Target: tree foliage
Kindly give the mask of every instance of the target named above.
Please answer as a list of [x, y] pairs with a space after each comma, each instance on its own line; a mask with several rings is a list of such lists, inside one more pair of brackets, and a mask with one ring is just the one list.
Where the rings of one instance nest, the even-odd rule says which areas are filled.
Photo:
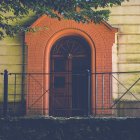
[[[41, 15], [45, 14], [53, 18], [57, 18], [60, 20], [63, 18], [75, 20], [75, 21], [80, 22], [86, 23], [91, 22], [99, 23], [103, 20], [107, 20], [109, 16], [110, 11], [108, 10], [98, 10], [98, 8], [111, 7], [114, 5], [121, 5], [121, 3], [129, 0], [1, 0], [0, 3], [0, 38], [4, 37], [5, 34], [12, 36], [16, 33], [20, 31], [26, 31], [30, 28], [25, 25], [12, 25], [11, 22], [15, 20], [20, 20], [24, 17], [29, 15], [29, 11], [33, 11], [35, 14], [37, 19]], [[12, 15], [7, 17], [7, 13], [12, 13]], [[76, 10], [79, 9], [81, 10]]]

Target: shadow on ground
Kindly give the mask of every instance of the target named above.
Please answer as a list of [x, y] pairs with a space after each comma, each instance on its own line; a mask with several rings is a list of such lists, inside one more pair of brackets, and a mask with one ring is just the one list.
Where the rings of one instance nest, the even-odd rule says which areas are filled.
[[140, 140], [140, 119], [138, 118], [66, 118], [68, 119], [62, 118], [54, 118], [50, 117], [48, 118], [44, 118], [38, 117], [40, 118], [14, 118], [0, 119], [0, 140]]

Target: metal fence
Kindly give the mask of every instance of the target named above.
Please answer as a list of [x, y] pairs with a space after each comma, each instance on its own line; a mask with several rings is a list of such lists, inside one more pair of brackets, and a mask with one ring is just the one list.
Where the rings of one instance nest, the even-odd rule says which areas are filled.
[[78, 116], [97, 116], [102, 117], [106, 116], [123, 117], [129, 116], [130, 117], [140, 117], [140, 71], [126, 72], [116, 72], [94, 73], [90, 73], [90, 71], [83, 73], [65, 73], [61, 74], [55, 73], [10, 73], [6, 70], [0, 74], [0, 83], [1, 87], [0, 94], [0, 117], [15, 116], [21, 116], [32, 115], [36, 116], [40, 115], [63, 116], [63, 117]]

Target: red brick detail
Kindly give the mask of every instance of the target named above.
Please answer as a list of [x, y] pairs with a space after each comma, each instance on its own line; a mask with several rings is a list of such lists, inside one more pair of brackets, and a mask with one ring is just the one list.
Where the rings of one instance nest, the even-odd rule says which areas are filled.
[[[111, 72], [112, 70], [112, 48], [113, 44], [115, 41], [115, 34], [118, 30], [109, 26], [105, 23], [98, 24], [90, 23], [88, 24], [78, 23], [72, 20], [62, 20], [60, 21], [56, 19], [52, 19], [44, 15], [44, 16], [40, 17], [31, 27], [37, 27], [42, 28], [38, 31], [33, 33], [31, 32], [26, 34], [25, 41], [28, 47], [28, 55], [27, 72], [30, 73], [49, 73], [50, 61], [50, 53], [52, 45], [60, 38], [65, 36], [74, 35], [83, 37], [89, 44], [91, 48], [91, 59], [92, 65], [91, 63], [92, 72]], [[40, 78], [36, 76], [36, 81], [34, 84], [33, 79], [29, 82], [29, 78], [28, 81], [28, 86], [30, 86], [28, 93], [27, 100], [27, 110], [28, 114], [43, 114], [48, 115], [49, 111], [49, 92], [46, 91], [49, 89], [49, 77], [48, 75], [42, 76], [40, 74]], [[92, 76], [92, 100], [91, 98], [92, 106], [92, 112], [94, 115], [95, 101], [95, 76]], [[101, 102], [102, 99], [100, 95], [102, 90], [99, 86], [99, 91], [98, 100], [96, 107], [101, 107], [102, 103]], [[38, 103], [36, 103], [33, 107], [32, 105], [38, 98], [40, 99]], [[39, 83], [41, 84], [40, 89], [38, 86], [37, 93], [34, 90], [38, 85], [39, 87]], [[106, 99], [109, 98], [109, 94], [106, 94], [104, 98]], [[109, 106], [109, 104], [106, 100], [104, 105]], [[107, 93], [109, 89], [107, 89], [103, 92]], [[99, 85], [101, 86], [102, 82], [101, 84], [99, 80]], [[36, 107], [38, 109], [35, 111]], [[47, 27], [48, 29], [44, 28]], [[38, 111], [41, 110], [43, 111]]]

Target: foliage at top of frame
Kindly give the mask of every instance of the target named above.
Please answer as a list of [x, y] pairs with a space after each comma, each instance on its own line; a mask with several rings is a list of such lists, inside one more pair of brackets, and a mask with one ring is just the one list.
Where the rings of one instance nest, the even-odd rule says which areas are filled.
[[[77, 22], [81, 22], [86, 23], [90, 22], [99, 23], [103, 20], [108, 20], [109, 15], [110, 11], [108, 10], [102, 9], [104, 10], [98, 10], [98, 8], [111, 7], [114, 5], [121, 5], [121, 3], [129, 0], [40, 0], [1, 0], [0, 5], [0, 38], [2, 38], [6, 35], [12, 36], [16, 34], [18, 32], [24, 32], [32, 30], [27, 26], [30, 24], [15, 24], [17, 25], [10, 24], [15, 21], [19, 21], [23, 18], [30, 14], [31, 10], [34, 13], [35, 17], [32, 21], [37, 19], [41, 15], [45, 14], [53, 18], [58, 18], [58, 20], [61, 20], [62, 18], [75, 20]], [[10, 16], [6, 13], [13, 13]]]

